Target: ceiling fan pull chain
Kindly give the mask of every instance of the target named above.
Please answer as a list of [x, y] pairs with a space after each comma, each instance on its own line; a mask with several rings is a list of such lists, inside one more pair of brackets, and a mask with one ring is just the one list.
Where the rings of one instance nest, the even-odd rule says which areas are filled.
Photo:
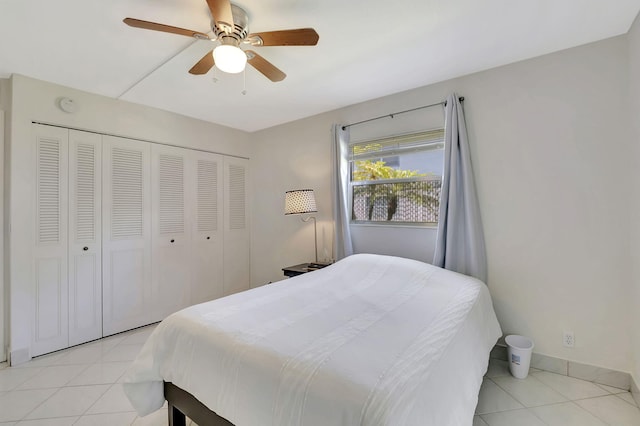
[[243, 72], [243, 89], [241, 93], [242, 95], [246, 95], [247, 91], [246, 90], [246, 67]]

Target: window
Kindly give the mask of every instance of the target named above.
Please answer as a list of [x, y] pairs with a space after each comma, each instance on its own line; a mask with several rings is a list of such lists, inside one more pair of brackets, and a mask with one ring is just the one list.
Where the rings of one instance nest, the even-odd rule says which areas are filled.
[[438, 217], [444, 150], [444, 129], [437, 129], [423, 132], [396, 136], [381, 139], [355, 142], [350, 145], [350, 169], [351, 173], [350, 190], [352, 211], [351, 218], [352, 223], [410, 224], [437, 225]]

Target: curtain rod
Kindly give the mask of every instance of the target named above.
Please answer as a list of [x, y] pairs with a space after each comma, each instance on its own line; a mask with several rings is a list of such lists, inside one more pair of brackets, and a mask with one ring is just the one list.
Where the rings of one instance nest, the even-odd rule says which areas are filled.
[[[446, 106], [447, 100], [440, 102], [428, 105], [418, 107], [402, 111], [392, 113], [361, 121], [349, 124], [342, 126], [342, 130], [346, 130], [346, 128], [350, 127], [388, 117], [392, 119], [396, 115], [412, 112], [418, 110], [432, 107], [442, 105]], [[459, 101], [462, 102], [464, 101], [464, 97], [459, 97]]]

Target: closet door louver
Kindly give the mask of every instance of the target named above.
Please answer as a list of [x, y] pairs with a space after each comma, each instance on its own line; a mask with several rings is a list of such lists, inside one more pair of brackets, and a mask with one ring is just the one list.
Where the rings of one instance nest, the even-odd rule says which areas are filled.
[[159, 145], [153, 145], [151, 150], [152, 162], [151, 166], [152, 186], [152, 283], [153, 293], [152, 297], [156, 320], [161, 320], [170, 314], [190, 305], [191, 269], [190, 265], [191, 251], [190, 237], [186, 223], [187, 194], [192, 189], [187, 185], [186, 166], [189, 150]]
[[35, 317], [33, 321], [31, 357], [68, 347], [68, 287], [67, 240], [68, 178], [68, 130], [49, 126], [33, 125], [35, 145], [35, 239], [33, 247], [33, 279], [34, 287], [32, 291], [35, 301]]
[[154, 321], [151, 306], [151, 207], [150, 166], [150, 143], [108, 136], [103, 136], [103, 235], [103, 334], [108, 335], [145, 325]]
[[223, 164], [221, 155], [193, 151], [191, 155], [192, 185], [195, 190], [195, 199], [190, 204], [192, 211], [191, 215], [194, 219], [192, 223], [192, 272], [191, 303], [196, 304], [215, 299], [223, 296], [223, 247], [222, 228], [223, 182]]
[[71, 130], [69, 134], [69, 249], [69, 346], [75, 345], [102, 337], [102, 324], [101, 215], [101, 135]]
[[250, 251], [247, 192], [248, 174], [248, 160], [230, 157], [224, 157], [224, 204], [225, 208], [224, 223], [224, 291], [225, 295], [245, 290], [250, 287], [250, 271], [249, 267]]

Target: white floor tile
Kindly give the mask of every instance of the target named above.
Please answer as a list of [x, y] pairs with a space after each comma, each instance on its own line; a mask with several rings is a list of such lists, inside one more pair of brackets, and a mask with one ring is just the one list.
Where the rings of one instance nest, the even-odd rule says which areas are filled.
[[63, 386], [78, 375], [88, 367], [85, 365], [68, 365], [66, 366], [51, 366], [45, 367], [31, 378], [27, 380], [18, 387], [19, 390], [30, 389], [57, 388]]
[[35, 419], [82, 415], [96, 401], [107, 391], [109, 385], [94, 385], [92, 386], [87, 386], [65, 387], [58, 390], [54, 395], [37, 408], [27, 415], [26, 419]]
[[104, 354], [109, 351], [101, 346], [95, 345], [97, 346], [81, 346], [69, 349], [67, 352], [56, 361], [56, 365], [86, 364], [90, 364], [95, 362], [99, 362]]
[[44, 419], [32, 420], [25, 420], [18, 422], [16, 426], [70, 426], [74, 425], [78, 417], [61, 417], [59, 418]]
[[144, 344], [150, 335], [151, 335], [155, 328], [155, 326], [149, 326], [142, 329], [125, 337], [121, 344]]
[[506, 376], [510, 375], [509, 368], [509, 363], [506, 361], [495, 359], [490, 359], [489, 362], [488, 370], [485, 376], [490, 378], [502, 376]]
[[50, 366], [55, 365], [56, 361], [66, 354], [59, 352], [54, 353], [37, 357], [27, 362], [11, 367], [12, 368], [28, 368]]
[[14, 426], [18, 424], [15, 422], [0, 422], [0, 426]]
[[516, 410], [502, 412], [487, 414], [481, 416], [486, 423], [490, 426], [545, 426], [545, 423], [543, 422], [530, 411], [527, 409], [520, 409]]
[[615, 395], [633, 406], [637, 407], [637, 406], [636, 402], [630, 392], [623, 392], [625, 393], [620, 393]]
[[111, 413], [88, 415], [82, 416], [73, 426], [130, 426], [136, 417], [136, 412], [128, 412], [126, 413]]
[[614, 395], [581, 400], [575, 402], [580, 406], [608, 424], [618, 426], [636, 426], [640, 425], [640, 409], [631, 405]]
[[532, 376], [529, 376], [525, 379], [519, 379], [509, 376], [505, 376], [492, 379], [495, 383], [507, 392], [514, 398], [526, 407], [530, 407], [543, 405], [562, 402], [566, 402], [567, 399], [555, 391]]
[[168, 425], [168, 415], [166, 409], [161, 409], [144, 417], [137, 417], [131, 426], [164, 426]]
[[489, 379], [485, 379], [482, 384], [479, 395], [478, 402], [476, 409], [476, 413], [479, 414], [489, 413], [515, 409], [519, 408], [523, 408], [523, 406]]
[[124, 373], [131, 363], [127, 361], [128, 362], [98, 363], [91, 365], [68, 383], [69, 386], [78, 385], [105, 384], [112, 384], [117, 382], [118, 380]]
[[85, 414], [115, 413], [116, 412], [128, 412], [135, 411], [128, 399], [124, 392], [121, 384], [114, 384], [96, 402], [89, 409]]
[[94, 347], [98, 347], [102, 348], [104, 354], [105, 353], [120, 343], [124, 340], [125, 336], [119, 335], [115, 335], [111, 336], [92, 342], [91, 342], [81, 346]]
[[608, 394], [608, 392], [592, 383], [570, 377], [548, 372], [538, 372], [533, 374], [533, 376], [565, 397], [571, 400], [582, 399], [600, 396], [604, 396]]
[[0, 391], [8, 391], [13, 389], [20, 385], [41, 371], [43, 367], [39, 367], [37, 368], [7, 368], [0, 371]]
[[56, 389], [39, 389], [37, 390], [13, 391], [5, 394], [0, 397], [0, 422], [16, 421], [20, 420], [56, 392]]
[[473, 422], [472, 426], [488, 426], [486, 422], [478, 415], [477, 415], [473, 417]]
[[122, 343], [117, 345], [103, 356], [102, 362], [111, 362], [132, 361], [136, 358], [142, 347], [142, 344], [124, 344]]
[[572, 402], [530, 408], [532, 411], [549, 426], [605, 426], [607, 425], [587, 411]]

